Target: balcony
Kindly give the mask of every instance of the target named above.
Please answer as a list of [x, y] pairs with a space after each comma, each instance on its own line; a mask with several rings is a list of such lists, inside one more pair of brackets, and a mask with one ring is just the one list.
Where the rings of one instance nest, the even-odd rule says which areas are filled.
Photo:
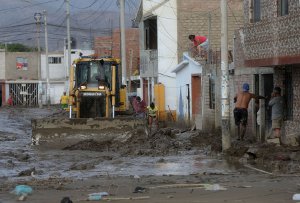
[[157, 50], [141, 50], [140, 53], [140, 76], [143, 77], [157, 77], [158, 75], [158, 54]]

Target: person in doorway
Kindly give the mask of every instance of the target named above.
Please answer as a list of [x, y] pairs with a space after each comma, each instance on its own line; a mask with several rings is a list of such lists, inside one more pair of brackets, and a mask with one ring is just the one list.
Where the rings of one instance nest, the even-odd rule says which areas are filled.
[[233, 113], [234, 113], [235, 123], [237, 127], [238, 139], [239, 140], [243, 140], [246, 131], [248, 116], [248, 109], [249, 103], [252, 98], [257, 100], [260, 99], [265, 99], [265, 97], [263, 96], [258, 96], [249, 92], [249, 85], [248, 83], [244, 83], [243, 86], [243, 91], [239, 92], [234, 98], [235, 106]]
[[13, 106], [13, 96], [11, 92], [7, 101], [7, 105], [9, 106]]
[[158, 129], [158, 109], [152, 101], [150, 105], [150, 106], [147, 107], [148, 113], [148, 125], [150, 130], [152, 128], [152, 124], [154, 121]]
[[197, 36], [193, 35], [189, 35], [189, 40], [193, 42], [195, 48], [196, 47], [197, 49], [199, 54], [202, 58], [205, 57], [206, 57], [208, 49], [208, 41], [207, 37], [198, 35]]
[[64, 93], [63, 91], [63, 95], [62, 95], [60, 100], [61, 108], [64, 109], [68, 108], [69, 98], [68, 94], [67, 96], [65, 91]]
[[140, 100], [142, 99], [138, 96], [137, 96], [134, 102], [134, 108], [136, 117], [143, 118], [145, 118], [146, 104], [144, 100]]
[[284, 140], [282, 135], [281, 134], [281, 129], [283, 124], [285, 103], [283, 98], [281, 95], [281, 88], [279, 87], [275, 87], [271, 95], [271, 99], [268, 104], [272, 109], [271, 119], [272, 121], [272, 126], [273, 136], [270, 137], [273, 138], [279, 138], [280, 142], [280, 144], [284, 145], [285, 144], [285, 140]]

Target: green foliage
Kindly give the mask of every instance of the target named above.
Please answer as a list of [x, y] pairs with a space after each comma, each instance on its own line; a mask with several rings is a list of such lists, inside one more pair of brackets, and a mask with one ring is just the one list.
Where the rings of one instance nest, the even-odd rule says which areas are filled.
[[[5, 51], [10, 52], [30, 52], [37, 51], [37, 48], [35, 47], [29, 47], [25, 45], [18, 43], [15, 43], [11, 44], [7, 44], [6, 47], [7, 45], [7, 50]], [[5, 44], [0, 44], [0, 49], [5, 49]]]

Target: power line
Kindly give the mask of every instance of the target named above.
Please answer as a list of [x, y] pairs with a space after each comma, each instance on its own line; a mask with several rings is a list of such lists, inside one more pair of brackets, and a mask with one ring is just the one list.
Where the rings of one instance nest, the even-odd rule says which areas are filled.
[[71, 7], [79, 9], [86, 9], [92, 7], [97, 1], [98, 0], [94, 0], [94, 2], [89, 5], [90, 6], [79, 8], [81, 7], [78, 7], [70, 3]]
[[49, 1], [40, 3], [32, 4], [25, 6], [11, 7], [13, 8], [0, 9], [0, 12], [11, 11], [9, 10], [23, 9], [29, 7], [31, 7], [45, 4], [57, 1], [60, 1], [58, 0], [51, 0]]

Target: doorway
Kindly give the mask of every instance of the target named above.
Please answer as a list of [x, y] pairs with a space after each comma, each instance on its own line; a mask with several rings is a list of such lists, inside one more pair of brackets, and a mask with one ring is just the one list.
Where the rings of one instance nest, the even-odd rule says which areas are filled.
[[196, 116], [201, 113], [201, 76], [199, 75], [192, 75], [191, 82], [191, 89], [192, 95], [191, 93], [192, 99], [192, 117], [194, 120]]

